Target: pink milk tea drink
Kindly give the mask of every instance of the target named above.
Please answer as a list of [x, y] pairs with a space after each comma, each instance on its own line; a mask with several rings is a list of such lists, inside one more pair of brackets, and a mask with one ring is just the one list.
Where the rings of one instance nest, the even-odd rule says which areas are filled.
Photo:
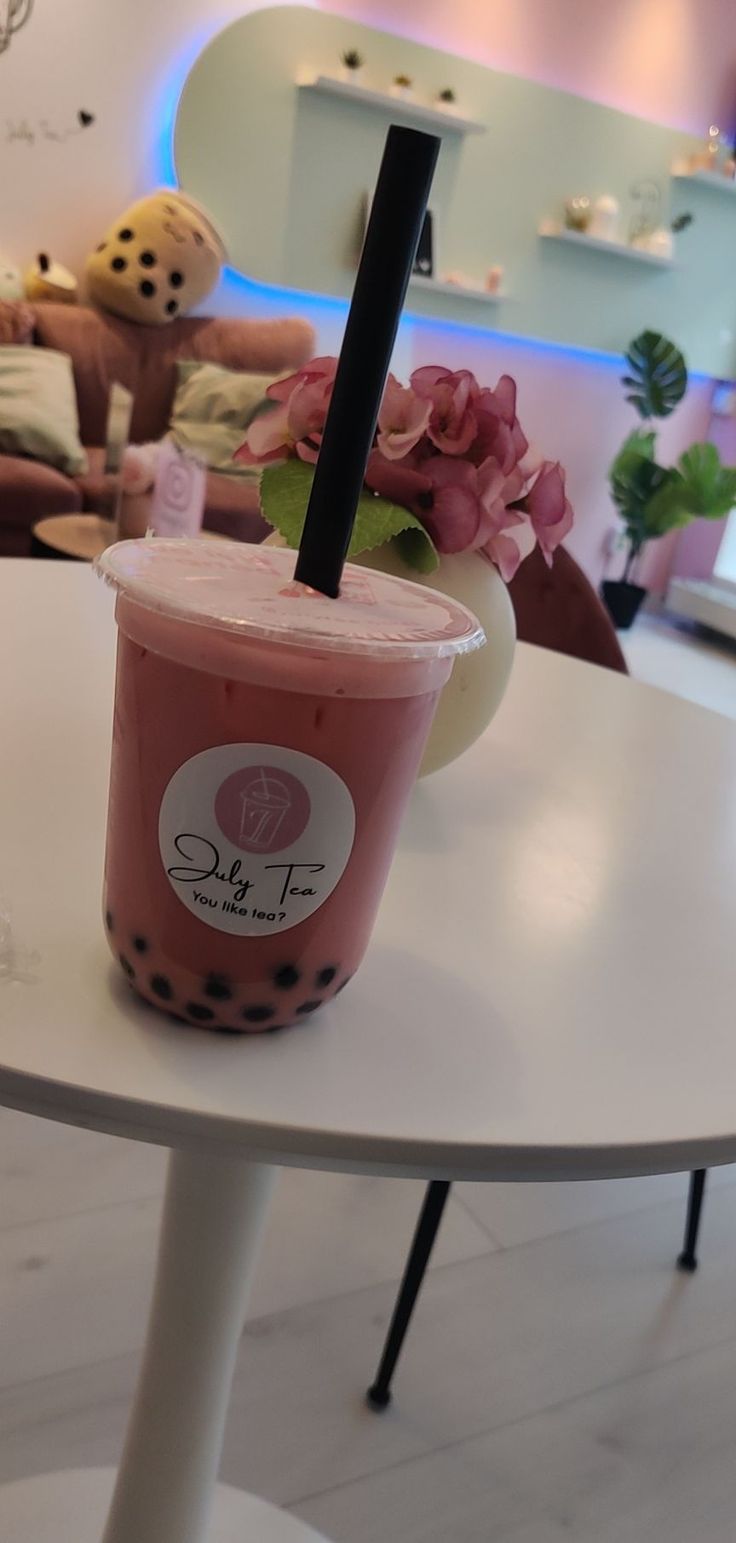
[[391, 862], [401, 816], [412, 788], [438, 698], [458, 652], [479, 646], [484, 636], [470, 611], [425, 588], [347, 565], [338, 601], [293, 582], [294, 551], [184, 540], [122, 542], [103, 553], [97, 567], [117, 589], [118, 654], [105, 878], [105, 918], [110, 948], [137, 993], [189, 1024], [234, 1032], [264, 1031], [303, 1021], [347, 984], [363, 958]]

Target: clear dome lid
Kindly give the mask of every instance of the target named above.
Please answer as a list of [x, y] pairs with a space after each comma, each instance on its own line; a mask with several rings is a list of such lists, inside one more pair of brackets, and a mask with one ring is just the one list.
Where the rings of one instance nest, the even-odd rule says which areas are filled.
[[217, 628], [232, 635], [290, 645], [295, 648], [326, 650], [389, 660], [447, 657], [477, 649], [486, 641], [478, 619], [466, 607], [429, 587], [346, 563], [339, 598], [331, 599], [294, 580], [295, 551], [233, 542], [148, 538], [114, 544], [97, 559], [96, 570], [122, 594], [141, 605], [171, 619]]

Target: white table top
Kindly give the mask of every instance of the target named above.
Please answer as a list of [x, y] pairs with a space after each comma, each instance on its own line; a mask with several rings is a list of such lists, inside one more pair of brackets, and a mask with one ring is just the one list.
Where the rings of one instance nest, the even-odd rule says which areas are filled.
[[279, 1035], [233, 1039], [179, 1026], [139, 1003], [108, 956], [99, 915], [112, 691], [112, 597], [86, 567], [11, 560], [0, 563], [0, 896], [11, 903], [16, 942], [41, 955], [32, 980], [0, 981], [0, 1102], [65, 1121], [170, 1145], [221, 1147], [305, 1166], [453, 1177], [585, 1177], [664, 1170], [736, 1160], [736, 724], [623, 677], [521, 646], [506, 702], [484, 740], [457, 765], [417, 786], [368, 958], [350, 988], [311, 1023]]

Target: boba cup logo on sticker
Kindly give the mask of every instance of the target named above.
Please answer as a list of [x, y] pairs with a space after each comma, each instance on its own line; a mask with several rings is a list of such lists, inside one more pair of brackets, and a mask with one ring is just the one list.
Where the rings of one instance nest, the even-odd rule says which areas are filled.
[[322, 905], [340, 880], [352, 850], [355, 831], [355, 813], [352, 798], [344, 782], [329, 766], [304, 753], [272, 745], [222, 745], [202, 752], [179, 767], [165, 790], [159, 814], [159, 849], [167, 879], [183, 904], [206, 925], [228, 933], [252, 936], [284, 931], [302, 921]]
[[235, 845], [246, 852], [270, 852], [285, 849], [298, 839], [306, 828], [311, 812], [310, 796], [303, 784], [288, 771], [260, 764], [257, 768], [249, 767], [227, 777], [218, 791], [215, 803], [215, 813], [221, 831]]

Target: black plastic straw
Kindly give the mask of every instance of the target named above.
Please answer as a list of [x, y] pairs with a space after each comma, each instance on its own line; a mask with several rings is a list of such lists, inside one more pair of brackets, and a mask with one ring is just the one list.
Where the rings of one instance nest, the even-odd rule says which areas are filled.
[[337, 596], [400, 316], [422, 226], [440, 144], [440, 138], [393, 125], [388, 132], [315, 473], [295, 571], [295, 578], [332, 598]]

